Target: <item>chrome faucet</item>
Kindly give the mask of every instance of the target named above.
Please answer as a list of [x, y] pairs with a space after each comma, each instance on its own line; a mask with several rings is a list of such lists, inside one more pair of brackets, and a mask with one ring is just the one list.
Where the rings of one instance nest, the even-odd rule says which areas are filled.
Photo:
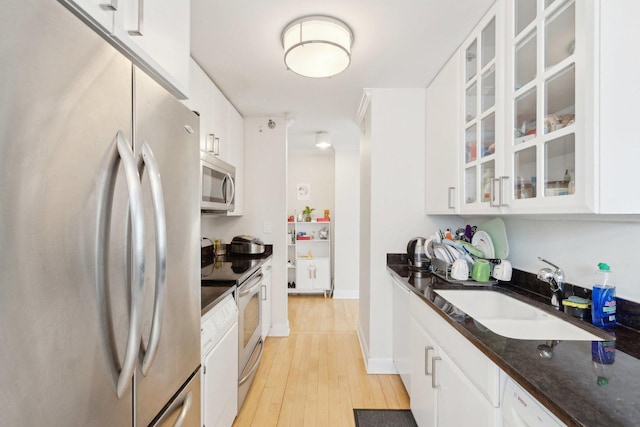
[[559, 310], [563, 311], [562, 302], [565, 290], [564, 284], [565, 280], [564, 273], [558, 266], [538, 256], [538, 259], [555, 268], [555, 271], [549, 268], [543, 268], [538, 271], [537, 278], [549, 284], [552, 292], [551, 304]]

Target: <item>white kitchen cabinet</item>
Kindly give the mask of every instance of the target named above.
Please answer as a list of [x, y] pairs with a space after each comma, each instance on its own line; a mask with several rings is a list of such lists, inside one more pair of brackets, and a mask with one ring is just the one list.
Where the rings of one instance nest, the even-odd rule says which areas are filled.
[[244, 119], [236, 109], [231, 105], [229, 105], [229, 133], [227, 151], [228, 149], [228, 162], [236, 167], [235, 182], [235, 207], [234, 211], [227, 214], [230, 216], [241, 216], [244, 212], [243, 193], [244, 195], [244, 176], [245, 172], [244, 167], [245, 150], [244, 125]]
[[503, 94], [504, 66], [502, 36], [504, 25], [502, 2], [498, 2], [490, 10], [463, 44], [458, 55], [460, 59], [459, 77], [461, 82], [459, 94], [461, 108], [461, 132], [459, 138], [461, 149], [458, 157], [460, 190], [459, 195], [460, 213], [495, 213], [499, 207], [494, 207], [496, 198], [493, 189], [494, 180], [503, 167], [503, 136], [501, 131], [503, 116]]
[[459, 191], [458, 178], [458, 163], [449, 160], [458, 158], [459, 100], [459, 80], [460, 58], [457, 54], [452, 57], [428, 86], [426, 94], [426, 150], [425, 173], [426, 186], [425, 191], [425, 210], [427, 214], [446, 214], [457, 213], [459, 206], [457, 196]]
[[236, 168], [235, 181], [235, 208], [233, 212], [228, 212], [227, 216], [239, 216], [243, 215], [244, 171], [244, 119], [240, 114], [221, 93], [209, 77], [192, 57], [189, 61], [190, 74], [189, 99], [182, 101], [186, 106], [199, 114], [200, 118], [200, 149], [213, 155], [232, 165]]
[[410, 383], [411, 375], [410, 336], [410, 316], [409, 312], [410, 290], [398, 280], [392, 278], [393, 296], [393, 359], [396, 369], [402, 380], [406, 390], [410, 393], [411, 389]]
[[419, 426], [458, 426], [462, 425], [491, 426], [499, 426], [499, 397], [500, 369], [441, 318], [417, 296], [411, 292], [410, 297], [410, 320], [411, 388], [410, 396], [412, 412]]
[[108, 41], [131, 59], [142, 69], [178, 98], [185, 99], [188, 95], [190, 38], [190, 2], [186, 0], [162, 0], [158, 1], [130, 0], [59, 0], [93, 28], [105, 36]]
[[189, 60], [189, 99], [183, 101], [184, 104], [193, 111], [197, 112], [199, 116], [200, 146], [201, 151], [210, 152], [213, 148], [213, 119], [212, 96], [212, 88], [213, 84], [207, 75], [192, 57]]
[[213, 154], [226, 162], [231, 163], [229, 149], [230, 143], [229, 139], [230, 131], [230, 110], [233, 108], [222, 92], [221, 92], [214, 83], [212, 86], [212, 110], [213, 130], [215, 134], [215, 144]]
[[[626, 196], [635, 192], [635, 184], [628, 178], [640, 153], [640, 147], [628, 142], [638, 138], [634, 123], [640, 115], [640, 105], [637, 101], [637, 91], [629, 90], [629, 82], [637, 80], [640, 70], [640, 60], [637, 55], [631, 55], [624, 42], [630, 34], [636, 32], [640, 3], [636, 1], [538, 1], [533, 8], [522, 1], [510, 0], [507, 4], [507, 16], [511, 18], [507, 31], [507, 60], [508, 70], [505, 123], [506, 147], [506, 174], [509, 178], [503, 191], [509, 212], [606, 213], [617, 214], [640, 213], [640, 199]], [[522, 183], [531, 186], [531, 191], [520, 191]]]
[[410, 384], [410, 407], [417, 424], [421, 427], [431, 426], [435, 425], [436, 405], [436, 388], [432, 380], [433, 358], [437, 357], [435, 342], [426, 332], [415, 319], [410, 317], [410, 373], [411, 377]]
[[272, 299], [271, 295], [272, 291], [272, 260], [270, 259], [264, 263], [262, 267], [263, 278], [262, 285], [262, 338], [265, 339], [269, 332], [271, 325]]
[[[459, 208], [456, 213], [467, 214], [605, 213], [610, 214], [640, 214], [640, 199], [626, 196], [634, 193], [634, 181], [627, 178], [640, 155], [640, 146], [628, 143], [638, 137], [633, 123], [640, 115], [637, 91], [630, 90], [629, 82], [635, 81], [640, 73], [640, 58], [630, 54], [622, 41], [635, 29], [640, 2], [628, 0], [618, 2], [561, 0], [499, 0], [459, 49], [460, 68], [459, 146], [461, 150], [458, 156]], [[450, 185], [442, 183], [437, 191], [444, 195]], [[428, 123], [427, 135], [432, 134], [435, 123]], [[441, 200], [436, 206], [445, 206]]]
[[330, 290], [331, 281], [330, 270], [330, 257], [318, 257], [310, 259], [298, 259], [296, 267], [296, 289], [289, 289], [290, 292], [301, 293], [313, 293], [322, 292], [326, 295]]

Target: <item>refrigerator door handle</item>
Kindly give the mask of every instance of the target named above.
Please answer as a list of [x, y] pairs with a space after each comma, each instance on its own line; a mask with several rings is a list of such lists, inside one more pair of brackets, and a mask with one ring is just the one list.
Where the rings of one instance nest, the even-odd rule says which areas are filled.
[[141, 148], [141, 161], [147, 167], [148, 171], [154, 215], [155, 228], [156, 256], [155, 287], [155, 294], [151, 328], [150, 332], [149, 341], [142, 363], [141, 372], [146, 376], [152, 365], [157, 352], [161, 334], [161, 330], [166, 294], [167, 237], [165, 209], [162, 185], [158, 163], [148, 143], [144, 142]]
[[173, 427], [181, 427], [183, 424], [188, 413], [192, 406], [193, 394], [191, 389], [187, 394], [184, 400], [183, 404], [181, 408], [180, 413], [173, 425]]
[[141, 185], [134, 154], [130, 144], [122, 132], [118, 131], [116, 137], [117, 151], [123, 166], [129, 199], [129, 204], [131, 227], [131, 301], [129, 330], [124, 358], [118, 379], [116, 391], [118, 398], [122, 397], [129, 386], [135, 368], [139, 345], [139, 338], [141, 334], [145, 264], [144, 253], [144, 224]]

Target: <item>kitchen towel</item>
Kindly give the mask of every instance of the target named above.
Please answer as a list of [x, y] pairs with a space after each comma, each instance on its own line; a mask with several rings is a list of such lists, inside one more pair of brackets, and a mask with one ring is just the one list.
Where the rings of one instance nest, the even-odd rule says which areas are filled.
[[354, 409], [355, 423], [356, 427], [387, 427], [391, 426], [396, 427], [417, 427], [417, 424], [410, 410], [386, 409], [381, 410], [375, 409]]

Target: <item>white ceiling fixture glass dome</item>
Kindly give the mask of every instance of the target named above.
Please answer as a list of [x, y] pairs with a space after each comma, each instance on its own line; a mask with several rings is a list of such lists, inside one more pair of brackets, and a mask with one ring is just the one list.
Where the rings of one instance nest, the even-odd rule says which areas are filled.
[[282, 42], [284, 50], [284, 61], [288, 69], [302, 76], [317, 78], [331, 77], [344, 71], [350, 64], [353, 34], [350, 28], [343, 22], [329, 16], [308, 16], [294, 20], [286, 26], [282, 34]]
[[331, 141], [330, 135], [329, 133], [325, 131], [320, 131], [322, 132], [317, 132], [316, 137], [316, 142], [315, 146], [321, 149], [326, 149], [332, 146]]

